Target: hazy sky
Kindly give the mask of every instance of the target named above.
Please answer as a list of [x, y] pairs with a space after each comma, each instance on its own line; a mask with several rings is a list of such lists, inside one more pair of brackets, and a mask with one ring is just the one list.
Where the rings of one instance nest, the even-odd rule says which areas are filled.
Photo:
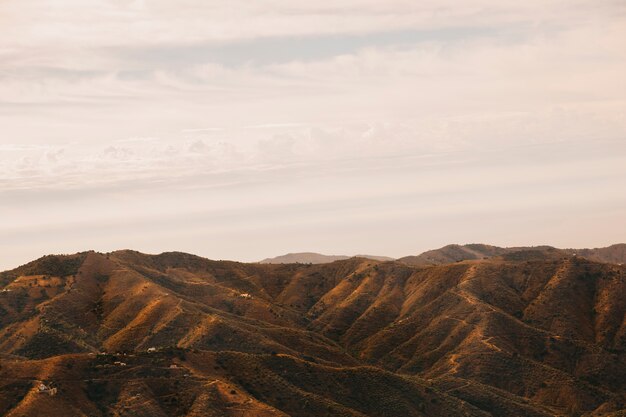
[[0, 2], [0, 269], [11, 268], [48, 253], [130, 248], [153, 253], [177, 249], [216, 259], [251, 261], [288, 252], [315, 251], [331, 254], [409, 255], [449, 243], [484, 242], [503, 246], [545, 244], [563, 247], [595, 247], [626, 241], [626, 3], [622, 1], [494, 0], [438, 1], [370, 0], [317, 1], [169, 0], [5, 0]]

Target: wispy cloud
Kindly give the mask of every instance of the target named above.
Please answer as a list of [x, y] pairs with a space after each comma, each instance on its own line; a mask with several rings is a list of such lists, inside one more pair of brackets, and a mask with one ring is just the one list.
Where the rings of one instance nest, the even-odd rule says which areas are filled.
[[[415, 231], [423, 222], [410, 218], [422, 216], [448, 240], [479, 239], [482, 231], [451, 220], [472, 212], [479, 218], [517, 213], [516, 207], [529, 207], [528, 221], [543, 221], [569, 206], [594, 199], [593, 213], [606, 213], [606, 224], [625, 210], [623, 196], [626, 119], [626, 48], [626, 6], [620, 2], [547, 0], [522, 2], [481, 0], [433, 2], [353, 0], [339, 2], [239, 1], [219, 2], [146, 0], [77, 1], [9, 0], [0, 3], [0, 170], [0, 235], [50, 226], [66, 232], [76, 225], [115, 224], [126, 228], [125, 218], [139, 219], [150, 212], [155, 224], [163, 220], [163, 235], [181, 244], [174, 219], [189, 216], [187, 236], [195, 230], [245, 230], [266, 230], [274, 225], [281, 238], [267, 249], [274, 252], [298, 250], [298, 234], [288, 234], [289, 229], [308, 230], [310, 242], [348, 242], [339, 234], [351, 230], [355, 252], [378, 252], [378, 246], [357, 246], [369, 241], [357, 229], [366, 219], [395, 227], [401, 219]], [[391, 248], [385, 254], [406, 254], [405, 248], [423, 249], [434, 244], [399, 233], [396, 240], [378, 228], [376, 241]], [[550, 237], [530, 224], [516, 226], [503, 220], [514, 232]], [[207, 217], [242, 206], [241, 217], [222, 216], [219, 225]], [[598, 230], [590, 214], [579, 241]], [[248, 247], [249, 258], [275, 254]], [[235, 242], [222, 244], [234, 250], [219, 256], [239, 257]], [[110, 246], [130, 246], [141, 239], [118, 244], [111, 235]], [[318, 226], [341, 223], [341, 233]], [[79, 210], [81, 197], [89, 201], [88, 210]], [[350, 253], [350, 248], [337, 248], [338, 253]], [[444, 222], [436, 213], [449, 213]], [[84, 236], [74, 243], [91, 242]]]

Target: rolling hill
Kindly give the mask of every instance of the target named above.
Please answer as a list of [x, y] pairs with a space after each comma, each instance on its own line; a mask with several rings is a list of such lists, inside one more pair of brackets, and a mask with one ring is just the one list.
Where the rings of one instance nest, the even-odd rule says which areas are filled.
[[[430, 250], [417, 255], [398, 258], [396, 261], [415, 266], [438, 265], [468, 260], [480, 260], [520, 252], [532, 251], [547, 253], [557, 251], [561, 256], [575, 255], [599, 262], [618, 263], [626, 263], [626, 244], [616, 244], [605, 248], [583, 249], [559, 249], [548, 246], [522, 247], [501, 247], [483, 244], [467, 244], [463, 245], [451, 244], [438, 249]], [[349, 256], [341, 255], [327, 255], [311, 252], [301, 252], [297, 253], [290, 253], [276, 257], [263, 259], [258, 263], [267, 264], [282, 264], [293, 263], [320, 264], [349, 259]], [[392, 257], [359, 254], [353, 257], [370, 259], [380, 261], [394, 261]]]
[[626, 267], [597, 261], [547, 248], [499, 253], [497, 249], [468, 247], [478, 259], [415, 266], [356, 257], [323, 264], [249, 264], [212, 260], [177, 252], [149, 256], [135, 251], [48, 256], [0, 275], [0, 415], [19, 416], [477, 416], [623, 415], [626, 404]]
[[[299, 253], [291, 253], [271, 258], [266, 258], [259, 262], [263, 264], [279, 264], [296, 263], [317, 264], [328, 263], [340, 260], [345, 260], [350, 258], [349, 256], [337, 255], [327, 255], [311, 252], [301, 252]], [[393, 261], [393, 258], [383, 256], [363, 255], [355, 255], [355, 257], [383, 261]]]
[[437, 265], [468, 260], [477, 260], [490, 258], [520, 252], [526, 252], [531, 251], [535, 253], [542, 253], [547, 254], [551, 252], [564, 255], [573, 255], [582, 256], [588, 259], [600, 262], [617, 263], [626, 263], [626, 244], [616, 244], [605, 248], [585, 249], [559, 249], [548, 246], [522, 247], [513, 247], [505, 248], [496, 246], [481, 244], [468, 244], [464, 245], [452, 244], [438, 249], [430, 250], [414, 256], [400, 257], [397, 261], [410, 265], [418, 266], [421, 265]]

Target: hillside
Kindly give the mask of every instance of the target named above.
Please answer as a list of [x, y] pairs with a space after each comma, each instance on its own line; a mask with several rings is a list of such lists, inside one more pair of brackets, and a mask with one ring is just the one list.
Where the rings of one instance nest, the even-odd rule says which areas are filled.
[[[271, 258], [266, 258], [259, 262], [263, 264], [283, 264], [294, 263], [317, 264], [328, 263], [336, 261], [349, 259], [351, 257], [341, 255], [337, 256], [320, 254], [311, 252], [302, 252], [300, 253], [291, 253]], [[383, 261], [391, 261], [395, 259], [383, 256], [363, 255], [357, 255], [354, 257]]]
[[622, 264], [626, 263], [626, 244], [615, 244], [605, 248], [585, 249], [565, 249], [566, 252], [570, 254], [576, 254], [595, 261]]
[[[576, 255], [599, 262], [621, 264], [626, 263], [626, 244], [616, 244], [605, 248], [583, 249], [559, 249], [548, 246], [522, 247], [511, 247], [507, 248], [483, 244], [468, 244], [464, 245], [452, 244], [438, 249], [430, 250], [417, 255], [398, 258], [397, 261], [408, 265], [416, 266], [439, 265], [470, 260], [478, 260], [513, 254], [518, 252], [538, 255], [543, 252], [547, 257], [551, 253], [560, 256]], [[292, 263], [315, 264], [331, 263], [340, 260], [348, 260], [350, 256], [338, 255], [327, 255], [311, 252], [302, 252], [298, 253], [290, 253], [276, 257], [263, 259], [258, 263], [267, 264], [287, 264]], [[394, 261], [391, 257], [358, 254], [353, 257], [384, 261]]]
[[[626, 289], [625, 266], [598, 262], [559, 251], [520, 251], [498, 255], [495, 249], [470, 248], [477, 256], [492, 251], [488, 258], [425, 267], [355, 258], [322, 264], [248, 264], [210, 260], [183, 253], [147, 255], [132, 251], [49, 256], [0, 275], [0, 415], [15, 416], [441, 416], [488, 416], [613, 415], [626, 408]], [[38, 392], [41, 382], [49, 389]]]
[[560, 256], [575, 255], [599, 262], [621, 264], [626, 262], [626, 244], [616, 244], [605, 248], [587, 249], [559, 249], [548, 246], [524, 247], [512, 247], [506, 248], [482, 244], [469, 244], [463, 245], [451, 244], [438, 249], [430, 250], [414, 256], [401, 257], [396, 261], [411, 265], [417, 266], [424, 265], [438, 265], [462, 261], [486, 259], [520, 252], [521, 253], [540, 255], [542, 253], [546, 256]]

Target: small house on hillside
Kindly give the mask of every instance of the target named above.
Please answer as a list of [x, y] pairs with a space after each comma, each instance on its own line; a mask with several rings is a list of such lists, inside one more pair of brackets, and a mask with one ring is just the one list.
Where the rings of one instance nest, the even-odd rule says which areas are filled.
[[43, 383], [40, 383], [37, 388], [38, 392], [43, 394], [47, 394], [51, 396], [53, 396], [57, 394], [57, 388], [48, 386]]

